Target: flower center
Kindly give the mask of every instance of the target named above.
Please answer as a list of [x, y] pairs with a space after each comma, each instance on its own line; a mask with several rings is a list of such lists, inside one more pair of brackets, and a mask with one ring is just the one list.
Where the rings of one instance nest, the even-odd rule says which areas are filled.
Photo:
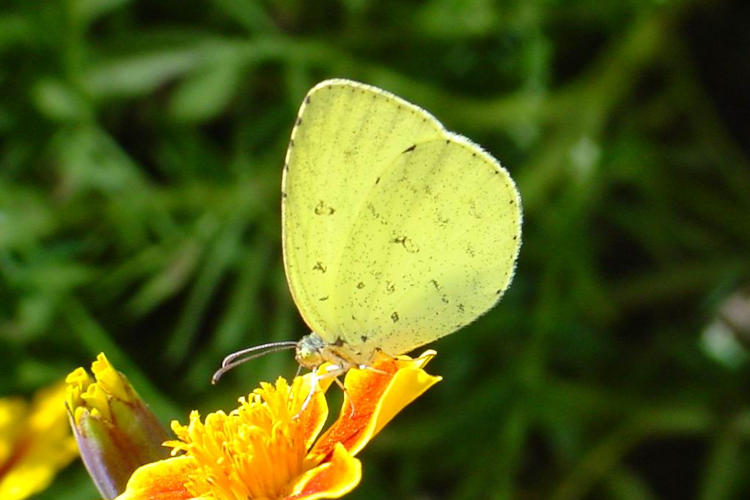
[[167, 443], [173, 447], [173, 453], [181, 451], [194, 458], [197, 467], [189, 476], [186, 486], [195, 497], [205, 496], [219, 500], [279, 498], [287, 495], [296, 478], [314, 465], [305, 462], [309, 444], [308, 427], [304, 416], [297, 416], [303, 391], [297, 387], [291, 388], [284, 379], [279, 379], [275, 385], [264, 384], [251, 395], [249, 400], [241, 399], [239, 408], [227, 414], [220, 412], [209, 414], [202, 423], [197, 412], [191, 414], [189, 423], [186, 427], [173, 422], [172, 427], [179, 440]]

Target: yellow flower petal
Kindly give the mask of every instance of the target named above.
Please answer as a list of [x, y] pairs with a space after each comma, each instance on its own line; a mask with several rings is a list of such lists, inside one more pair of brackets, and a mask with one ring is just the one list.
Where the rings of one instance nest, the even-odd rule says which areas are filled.
[[0, 402], [0, 438], [4, 442], [0, 446], [0, 497], [4, 500], [19, 500], [30, 496], [46, 488], [52, 480], [57, 471], [69, 463], [76, 455], [76, 446], [68, 427], [68, 418], [64, 408], [65, 394], [65, 386], [60, 384], [38, 391], [30, 408], [16, 399]]
[[335, 446], [330, 460], [304, 474], [297, 483], [293, 492], [287, 499], [292, 500], [312, 500], [326, 498], [338, 498], [352, 490], [359, 482], [361, 478], [361, 462], [350, 454], [340, 442]]
[[0, 398], [0, 477], [2, 477], [2, 471], [16, 448], [16, 444], [21, 436], [24, 429], [24, 425], [19, 425], [23, 420], [28, 410], [28, 403], [19, 397]]
[[[422, 368], [437, 354], [434, 350], [429, 350], [413, 360], [399, 359], [397, 363], [399, 368], [380, 399], [375, 418], [376, 422], [373, 429], [373, 436], [380, 432], [387, 423], [393, 418], [405, 407], [443, 378], [427, 374]], [[361, 443], [360, 447], [354, 447], [349, 451], [356, 454], [365, 443]]]
[[127, 485], [127, 490], [115, 500], [179, 500], [195, 498], [185, 486], [185, 479], [188, 474], [195, 469], [195, 461], [188, 457], [174, 457], [142, 466], [135, 471]]

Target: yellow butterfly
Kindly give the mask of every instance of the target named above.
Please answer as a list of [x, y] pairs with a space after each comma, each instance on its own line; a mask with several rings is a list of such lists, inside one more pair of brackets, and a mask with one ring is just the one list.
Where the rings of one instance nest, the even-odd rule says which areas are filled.
[[242, 350], [227, 357], [214, 379], [241, 362], [271, 351], [295, 347], [299, 364], [310, 369], [329, 361], [337, 375], [353, 367], [367, 367], [378, 351], [392, 356], [403, 354], [462, 328], [490, 309], [499, 300], [511, 282], [520, 246], [522, 217], [520, 195], [507, 171], [488, 153], [468, 139], [448, 131], [427, 111], [377, 87], [342, 79], [323, 81], [311, 89], [301, 105], [287, 152], [282, 182], [282, 224], [284, 259], [287, 280], [296, 305], [312, 332], [297, 342], [279, 342]]

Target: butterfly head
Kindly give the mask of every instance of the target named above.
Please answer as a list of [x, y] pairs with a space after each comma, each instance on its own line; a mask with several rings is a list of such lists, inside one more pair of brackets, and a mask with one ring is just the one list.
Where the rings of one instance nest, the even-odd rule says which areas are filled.
[[324, 355], [327, 345], [325, 341], [316, 333], [312, 332], [301, 339], [296, 345], [295, 354], [295, 358], [298, 363], [305, 368], [314, 369], [325, 361]]

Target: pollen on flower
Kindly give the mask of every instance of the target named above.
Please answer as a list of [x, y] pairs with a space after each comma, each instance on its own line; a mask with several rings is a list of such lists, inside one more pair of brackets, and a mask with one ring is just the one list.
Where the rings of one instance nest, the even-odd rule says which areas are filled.
[[239, 407], [227, 414], [221, 411], [209, 414], [202, 423], [198, 412], [192, 411], [188, 425], [172, 422], [172, 428], [178, 439], [167, 443], [173, 450], [173, 454], [183, 451], [195, 460], [196, 467], [189, 475], [185, 486], [196, 497], [205, 495], [218, 500], [243, 498], [282, 498], [289, 494], [294, 482], [310, 467], [305, 461], [311, 438], [317, 434], [327, 415], [325, 402], [315, 398], [310, 406], [300, 413], [302, 402], [310, 389], [307, 379], [297, 378], [291, 386], [281, 377], [275, 385], [264, 383], [250, 395], [249, 399], [241, 398]]

